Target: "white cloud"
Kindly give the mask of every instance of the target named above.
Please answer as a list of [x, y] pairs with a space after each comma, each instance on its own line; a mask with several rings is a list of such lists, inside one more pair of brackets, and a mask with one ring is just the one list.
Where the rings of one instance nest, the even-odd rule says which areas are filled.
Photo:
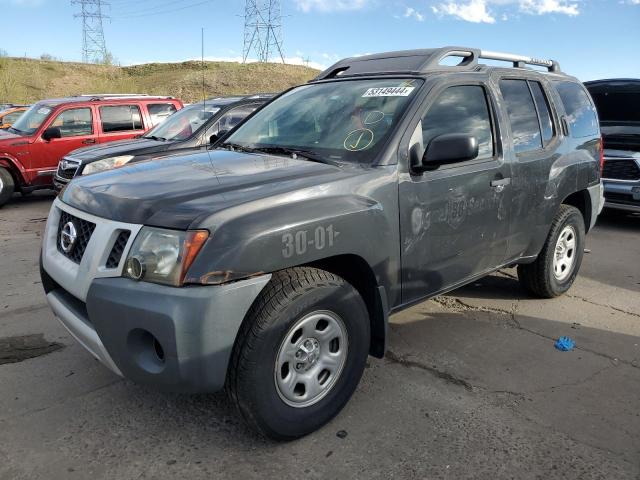
[[[566, 1], [567, 0], [520, 0], [520, 8], [523, 12], [531, 14], [540, 15], [552, 13], [558, 13], [573, 16], [579, 15], [578, 4]], [[634, 1], [640, 1], [640, 0], [631, 0]]]
[[452, 16], [458, 19], [474, 23], [495, 23], [496, 19], [492, 16], [487, 7], [487, 0], [471, 0], [467, 3], [457, 3], [453, 1], [436, 6], [432, 6], [432, 10], [439, 15], [445, 15]]
[[403, 15], [404, 18], [413, 18], [418, 21], [421, 22], [425, 19], [424, 15], [419, 12], [413, 8], [411, 7], [406, 7], [405, 13]]
[[324, 12], [347, 11], [359, 10], [373, 2], [370, 0], [293, 0], [299, 10], [306, 12], [315, 11]]

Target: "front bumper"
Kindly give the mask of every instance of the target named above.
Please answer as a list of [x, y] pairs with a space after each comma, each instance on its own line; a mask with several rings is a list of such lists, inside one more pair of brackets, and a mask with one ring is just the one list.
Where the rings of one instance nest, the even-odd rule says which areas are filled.
[[605, 180], [604, 185], [605, 207], [632, 212], [640, 212], [640, 181], [625, 181]]
[[[166, 390], [191, 393], [218, 391], [224, 386], [228, 364], [238, 331], [251, 305], [272, 276], [263, 275], [240, 281], [216, 286], [194, 286], [178, 288], [122, 278], [123, 263], [140, 226], [121, 224], [81, 212], [55, 200], [45, 232], [41, 262], [41, 275], [48, 302], [55, 315], [76, 340], [113, 372], [139, 383], [151, 385]], [[74, 263], [56, 248], [58, 222], [61, 210], [97, 224], [79, 264]], [[110, 250], [114, 232], [125, 227], [133, 232], [117, 269], [104, 269], [104, 259]]]

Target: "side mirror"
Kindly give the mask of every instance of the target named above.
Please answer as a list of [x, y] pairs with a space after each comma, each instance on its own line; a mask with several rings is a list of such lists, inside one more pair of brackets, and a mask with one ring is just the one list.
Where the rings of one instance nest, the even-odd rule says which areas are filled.
[[435, 170], [441, 165], [460, 162], [470, 160], [477, 158], [479, 151], [479, 147], [476, 137], [466, 134], [452, 133], [454, 134], [444, 134], [436, 137], [430, 141], [419, 164], [414, 166], [413, 170], [419, 173], [429, 170]]
[[57, 127], [49, 127], [43, 132], [42, 137], [47, 142], [52, 140], [53, 139], [58, 139], [62, 137], [61, 134], [60, 129]]
[[222, 131], [220, 131], [216, 134], [211, 135], [209, 139], [209, 143], [212, 145], [214, 144], [228, 133], [227, 129]]

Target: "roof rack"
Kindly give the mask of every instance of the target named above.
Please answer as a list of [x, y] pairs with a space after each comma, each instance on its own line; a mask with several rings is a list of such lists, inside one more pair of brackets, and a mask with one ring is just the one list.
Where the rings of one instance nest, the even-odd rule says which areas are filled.
[[[392, 74], [422, 74], [432, 71], [454, 69], [475, 70], [478, 66], [478, 60], [483, 59], [510, 62], [514, 68], [524, 68], [528, 65], [532, 65], [546, 67], [549, 72], [560, 72], [560, 64], [554, 60], [539, 59], [514, 54], [485, 51], [475, 48], [448, 46], [448, 47], [391, 52], [344, 59], [338, 62], [320, 74], [314, 81], [343, 76], [359, 76], [383, 73]], [[460, 62], [454, 66], [444, 65], [440, 62], [449, 57], [461, 57]]]
[[97, 93], [93, 94], [81, 94], [77, 96], [82, 97], [107, 97], [111, 98], [116, 97], [142, 97], [151, 96], [148, 94], [140, 94], [132, 93], [120, 94], [100, 93]]

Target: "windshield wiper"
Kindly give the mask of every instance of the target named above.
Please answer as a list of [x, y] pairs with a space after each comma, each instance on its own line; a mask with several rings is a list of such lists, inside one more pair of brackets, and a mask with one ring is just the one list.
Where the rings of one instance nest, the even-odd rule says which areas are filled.
[[11, 131], [13, 131], [11, 132], [19, 135], [22, 135], [24, 132], [11, 126], [6, 130]]
[[222, 148], [233, 151], [252, 152], [259, 150], [254, 148], [234, 143], [225, 142], [223, 143], [214, 147], [215, 148]]
[[163, 137], [159, 137], [151, 135], [147, 136], [144, 137], [144, 138], [161, 141], [167, 141], [167, 139]]
[[285, 154], [296, 158], [300, 156], [308, 160], [320, 163], [329, 164], [335, 166], [340, 166], [340, 163], [326, 158], [313, 151], [309, 150], [293, 148], [281, 146], [272, 146], [270, 147], [263, 147], [255, 148], [255, 151], [271, 154]]

